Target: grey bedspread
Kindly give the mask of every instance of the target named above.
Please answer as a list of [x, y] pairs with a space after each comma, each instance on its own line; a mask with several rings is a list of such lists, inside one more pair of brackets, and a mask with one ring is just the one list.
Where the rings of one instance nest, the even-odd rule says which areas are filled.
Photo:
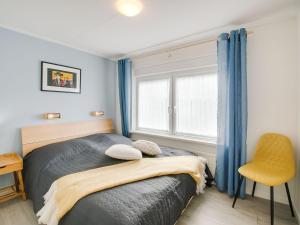
[[[62, 225], [173, 225], [179, 217], [191, 197], [195, 194], [196, 188], [194, 180], [187, 174], [158, 177], [124, 185], [92, 194], [87, 196], [79, 201], [63, 218], [59, 224]], [[53, 182], [57, 179], [65, 175], [95, 168], [123, 162], [123, 161], [110, 158], [104, 154], [105, 149], [116, 143], [131, 144], [131, 140], [116, 134], [97, 134], [89, 136], [49, 145], [39, 148], [27, 155], [24, 159], [24, 176], [25, 188], [29, 198], [33, 201], [34, 211], [37, 212], [43, 205], [43, 200], [42, 196], [47, 192]], [[177, 150], [166, 148], [162, 148], [163, 153], [162, 156], [183, 155], [192, 154], [185, 151]]]

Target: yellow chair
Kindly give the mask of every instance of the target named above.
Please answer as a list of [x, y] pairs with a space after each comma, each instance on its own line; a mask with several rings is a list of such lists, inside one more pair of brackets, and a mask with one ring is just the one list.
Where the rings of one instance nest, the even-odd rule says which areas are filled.
[[294, 213], [291, 199], [288, 185], [288, 181], [295, 177], [296, 172], [296, 168], [292, 145], [288, 137], [279, 134], [273, 133], [267, 133], [262, 136], [259, 141], [256, 147], [256, 151], [253, 160], [249, 162], [243, 166], [239, 168], [240, 177], [239, 184], [232, 206], [234, 208], [236, 201], [240, 191], [240, 187], [245, 177], [249, 179], [254, 181], [252, 192], [252, 198], [254, 195], [256, 186], [256, 182], [261, 183], [265, 185], [270, 186], [270, 193], [271, 221], [271, 225], [275, 224], [274, 223], [274, 186], [282, 185], [284, 182], [290, 207], [292, 216], [294, 217]]

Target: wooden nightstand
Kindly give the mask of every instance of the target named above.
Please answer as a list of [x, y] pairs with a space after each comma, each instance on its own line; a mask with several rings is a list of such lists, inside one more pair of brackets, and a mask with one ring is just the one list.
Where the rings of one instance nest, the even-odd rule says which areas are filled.
[[24, 185], [22, 176], [23, 162], [20, 156], [19, 156], [15, 153], [7, 153], [9, 154], [4, 154], [0, 155], [0, 175], [8, 174], [9, 173], [13, 173], [15, 182], [15, 184], [11, 186], [5, 187], [0, 189], [0, 203], [13, 198], [20, 196], [26, 201], [26, 197], [24, 189]]

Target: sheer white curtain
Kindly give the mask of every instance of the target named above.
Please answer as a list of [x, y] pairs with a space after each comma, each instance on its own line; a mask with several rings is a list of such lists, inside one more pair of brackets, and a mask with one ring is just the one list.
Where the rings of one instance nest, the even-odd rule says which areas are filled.
[[147, 129], [152, 129], [156, 130], [169, 131], [169, 114], [168, 109], [169, 105], [170, 79], [166, 78], [166, 79], [144, 80], [138, 81], [138, 93], [137, 97], [138, 99], [138, 125], [137, 123], [138, 128]]
[[177, 77], [175, 80], [175, 87], [176, 123], [176, 133], [180, 133], [189, 134], [212, 137], [217, 137], [217, 93], [218, 95], [217, 86], [217, 74], [200, 74], [202, 75], [191, 76], [187, 76]]

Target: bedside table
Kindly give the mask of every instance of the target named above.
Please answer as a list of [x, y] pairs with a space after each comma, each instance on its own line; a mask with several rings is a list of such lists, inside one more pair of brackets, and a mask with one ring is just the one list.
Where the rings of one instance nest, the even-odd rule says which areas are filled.
[[26, 201], [26, 197], [24, 189], [24, 185], [22, 175], [23, 163], [22, 158], [15, 153], [9, 153], [7, 154], [0, 154], [0, 176], [5, 174], [12, 173], [13, 173], [14, 177], [15, 184], [10, 186], [6, 187], [0, 189], [0, 203], [16, 197], [21, 196]]

